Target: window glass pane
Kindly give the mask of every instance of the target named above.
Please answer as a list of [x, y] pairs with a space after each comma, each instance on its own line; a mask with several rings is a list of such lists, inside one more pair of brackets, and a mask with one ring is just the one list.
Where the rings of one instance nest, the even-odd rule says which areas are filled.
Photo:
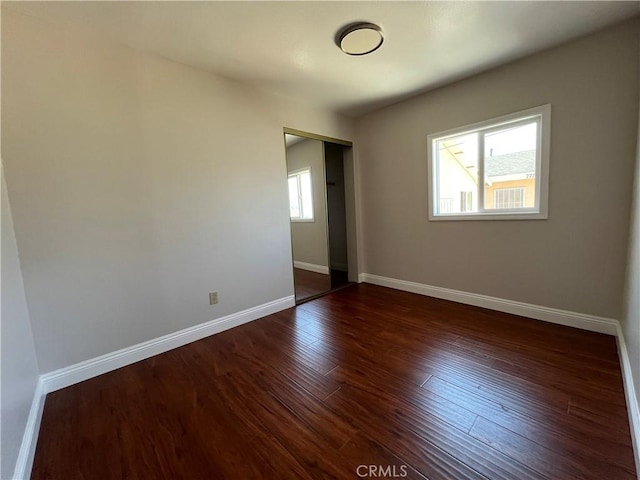
[[484, 135], [484, 168], [485, 172], [484, 197], [484, 209], [512, 209], [531, 208], [535, 207], [536, 177], [536, 169], [537, 123], [533, 122], [528, 124], [505, 128]]
[[311, 178], [310, 172], [307, 171], [300, 174], [301, 203], [302, 205], [302, 213], [301, 217], [307, 219], [313, 219], [313, 203], [312, 199]]
[[521, 187], [517, 188], [512, 188], [498, 189], [494, 190], [494, 208], [499, 209], [503, 209], [524, 208], [525, 188]]
[[300, 207], [299, 200], [298, 185], [297, 176], [291, 176], [288, 178], [289, 192], [290, 214], [290, 218], [300, 218]]
[[438, 214], [453, 213], [477, 212], [478, 146], [478, 133], [447, 138], [436, 142], [437, 153], [438, 195], [438, 200], [437, 204], [439, 208]]
[[461, 192], [461, 196], [460, 205], [461, 211], [466, 212], [474, 211], [473, 208], [473, 192], [469, 191], [467, 192]]
[[440, 198], [439, 203], [439, 213], [451, 213], [451, 211], [453, 203], [453, 199], [451, 198]]

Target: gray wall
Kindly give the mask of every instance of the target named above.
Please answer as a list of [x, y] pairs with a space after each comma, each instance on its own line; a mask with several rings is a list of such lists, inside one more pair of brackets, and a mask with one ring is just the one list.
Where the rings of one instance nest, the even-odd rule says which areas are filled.
[[[339, 138], [352, 138], [351, 121], [339, 116], [255, 92], [242, 84], [127, 48], [106, 44], [3, 9], [2, 22], [2, 152], [39, 366], [44, 373], [293, 294], [292, 268], [283, 126]], [[207, 292], [219, 291], [219, 305], [209, 306]]]
[[0, 478], [5, 479], [12, 478], [27, 419], [33, 398], [39, 374], [20, 266], [11, 213], [3, 173], [0, 169], [1, 195], [1, 283], [2, 287], [0, 336], [2, 356], [1, 369], [1, 435]]
[[311, 139], [304, 139], [287, 148], [287, 171], [291, 172], [311, 166], [313, 196], [314, 222], [291, 222], [291, 230], [293, 257], [294, 261], [303, 262], [328, 268], [327, 214], [325, 192], [324, 153], [322, 141]]
[[[364, 269], [367, 273], [617, 319], [621, 313], [638, 114], [638, 21], [613, 28], [431, 92], [365, 116], [357, 121], [356, 134], [361, 180]], [[551, 102], [552, 112], [549, 219], [533, 221], [473, 221], [427, 222], [427, 135]]]
[[638, 133], [633, 200], [629, 241], [629, 254], [628, 258], [624, 312], [622, 326], [633, 375], [636, 398], [640, 401], [640, 127]]

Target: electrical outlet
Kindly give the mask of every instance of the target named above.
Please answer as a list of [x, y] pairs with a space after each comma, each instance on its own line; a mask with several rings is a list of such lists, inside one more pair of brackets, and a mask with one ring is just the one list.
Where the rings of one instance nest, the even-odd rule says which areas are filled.
[[218, 292], [210, 292], [209, 295], [210, 305], [213, 305], [218, 303]]

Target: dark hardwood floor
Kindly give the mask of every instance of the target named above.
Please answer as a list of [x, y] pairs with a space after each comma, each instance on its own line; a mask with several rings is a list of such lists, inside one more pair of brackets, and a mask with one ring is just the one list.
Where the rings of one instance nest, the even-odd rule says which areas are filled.
[[331, 279], [330, 275], [313, 272], [297, 268], [294, 268], [294, 273], [295, 295], [296, 303], [309, 297], [315, 296], [328, 291], [331, 289]]
[[32, 479], [269, 479], [364, 478], [461, 479], [595, 479], [600, 480], [635, 479], [635, 469], [616, 343], [612, 337], [364, 284], [340, 291], [48, 395], [46, 401]]

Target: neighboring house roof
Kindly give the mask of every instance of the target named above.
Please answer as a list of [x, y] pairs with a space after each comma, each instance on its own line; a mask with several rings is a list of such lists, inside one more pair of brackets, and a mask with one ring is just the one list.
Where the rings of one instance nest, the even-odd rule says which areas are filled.
[[527, 150], [529, 151], [514, 152], [507, 154], [499, 155], [487, 158], [485, 160], [486, 176], [493, 177], [518, 174], [531, 173], [535, 172], [536, 166], [535, 150]]

